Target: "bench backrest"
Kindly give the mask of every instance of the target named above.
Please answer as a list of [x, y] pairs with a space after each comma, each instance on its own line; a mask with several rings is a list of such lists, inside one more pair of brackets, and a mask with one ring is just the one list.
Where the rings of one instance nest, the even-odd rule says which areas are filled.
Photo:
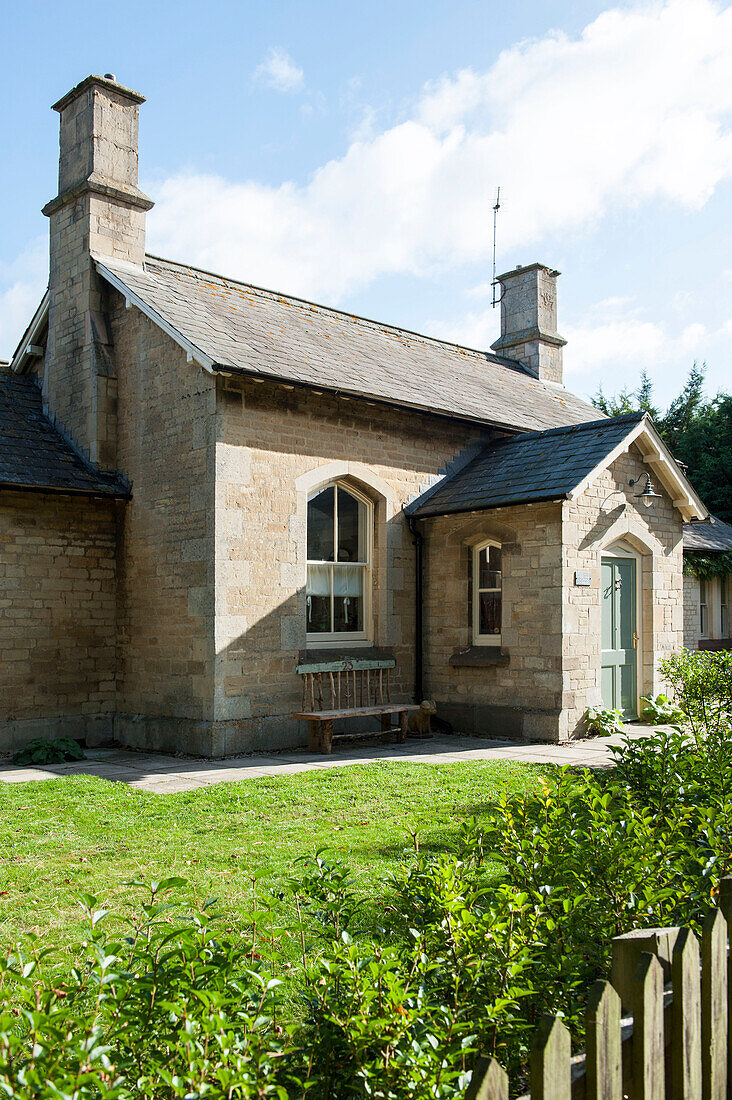
[[390, 671], [394, 664], [378, 667], [357, 667], [357, 661], [342, 660], [319, 668], [300, 666], [297, 670], [302, 677], [302, 709], [311, 711], [347, 709], [359, 707], [383, 705], [391, 703]]

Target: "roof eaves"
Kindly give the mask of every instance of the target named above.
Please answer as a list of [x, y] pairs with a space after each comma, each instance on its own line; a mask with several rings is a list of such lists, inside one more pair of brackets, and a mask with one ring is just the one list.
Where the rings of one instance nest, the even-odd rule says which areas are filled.
[[61, 486], [49, 484], [27, 483], [7, 481], [0, 481], [0, 491], [14, 491], [58, 495], [87, 496], [108, 499], [119, 499], [126, 500], [132, 498], [131, 487], [122, 485], [105, 487], [99, 486], [81, 487]]
[[20, 373], [30, 357], [29, 347], [34, 344], [38, 334], [47, 322], [48, 318], [50, 296], [47, 288], [42, 299], [15, 350], [10, 365], [10, 370], [15, 373]]
[[[552, 492], [543, 495], [539, 494], [519, 499], [509, 498], [481, 506], [473, 504], [436, 511], [427, 510], [422, 513], [419, 507], [410, 513], [406, 507], [405, 512], [414, 516], [415, 519], [428, 519], [443, 516], [483, 512], [499, 508], [539, 504], [559, 503], [564, 500], [568, 499], [568, 495]], [[424, 502], [425, 509], [429, 509], [429, 502]]]
[[442, 418], [446, 420], [467, 422], [516, 434], [536, 435], [533, 430], [518, 427], [514, 424], [484, 418], [463, 413], [457, 413], [395, 398], [391, 399], [365, 391], [346, 390], [324, 383], [297, 380], [287, 376], [278, 375], [271, 372], [264, 373], [253, 369], [212, 362], [211, 372], [250, 378], [259, 382], [271, 382], [291, 389], [295, 388], [317, 393], [322, 392], [347, 399], [363, 400], [369, 403], [389, 408], [404, 408]]

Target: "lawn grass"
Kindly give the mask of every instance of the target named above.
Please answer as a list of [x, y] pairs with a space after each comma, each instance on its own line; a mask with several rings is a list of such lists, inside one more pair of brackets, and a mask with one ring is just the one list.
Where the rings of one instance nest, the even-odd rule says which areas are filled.
[[[0, 945], [6, 947], [27, 931], [61, 944], [79, 937], [84, 925], [77, 901], [82, 893], [92, 893], [116, 911], [125, 912], [136, 893], [126, 880], [154, 880], [177, 874], [190, 880], [202, 900], [214, 894], [234, 922], [250, 919], [254, 875], [259, 906], [297, 868], [296, 859], [325, 847], [351, 864], [365, 897], [371, 885], [412, 855], [415, 847], [436, 852], [449, 850], [462, 820], [481, 814], [498, 793], [533, 789], [547, 768], [514, 762], [469, 762], [438, 765], [382, 762], [228, 783], [175, 794], [141, 792], [119, 783], [83, 776], [0, 786]], [[273, 902], [278, 924], [286, 926], [292, 919], [291, 901]]]

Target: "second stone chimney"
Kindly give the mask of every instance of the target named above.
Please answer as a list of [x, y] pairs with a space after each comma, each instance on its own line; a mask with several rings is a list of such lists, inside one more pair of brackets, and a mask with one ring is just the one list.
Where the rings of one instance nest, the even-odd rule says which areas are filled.
[[50, 221], [49, 329], [44, 380], [44, 405], [70, 439], [94, 461], [113, 469], [116, 451], [116, 376], [111, 334], [103, 311], [103, 288], [92, 259], [92, 254], [142, 266], [145, 252], [145, 214], [154, 204], [138, 188], [138, 111], [145, 97], [119, 84], [112, 75], [87, 77], [53, 106], [60, 116], [59, 194], [43, 208]]
[[557, 332], [557, 278], [560, 273], [537, 262], [524, 267], [520, 266], [498, 277], [501, 288], [501, 336], [491, 347], [497, 354], [520, 360], [541, 380], [562, 384], [563, 379], [562, 347], [567, 343]]

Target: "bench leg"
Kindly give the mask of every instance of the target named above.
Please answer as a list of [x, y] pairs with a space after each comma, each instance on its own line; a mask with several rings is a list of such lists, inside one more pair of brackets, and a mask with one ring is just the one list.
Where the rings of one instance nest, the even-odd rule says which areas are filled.
[[391, 719], [391, 715], [387, 714], [382, 714], [380, 717], [380, 726], [382, 733], [382, 741], [392, 741], [391, 730], [392, 724]]
[[324, 754], [332, 754], [333, 724], [333, 720], [323, 720], [320, 724], [320, 746], [319, 751]]
[[408, 711], [399, 711], [399, 731], [397, 738], [398, 743], [404, 743], [407, 741], [408, 729]]
[[316, 752], [320, 751], [320, 739], [319, 732], [320, 722], [317, 720], [308, 720], [308, 750], [311, 752]]

